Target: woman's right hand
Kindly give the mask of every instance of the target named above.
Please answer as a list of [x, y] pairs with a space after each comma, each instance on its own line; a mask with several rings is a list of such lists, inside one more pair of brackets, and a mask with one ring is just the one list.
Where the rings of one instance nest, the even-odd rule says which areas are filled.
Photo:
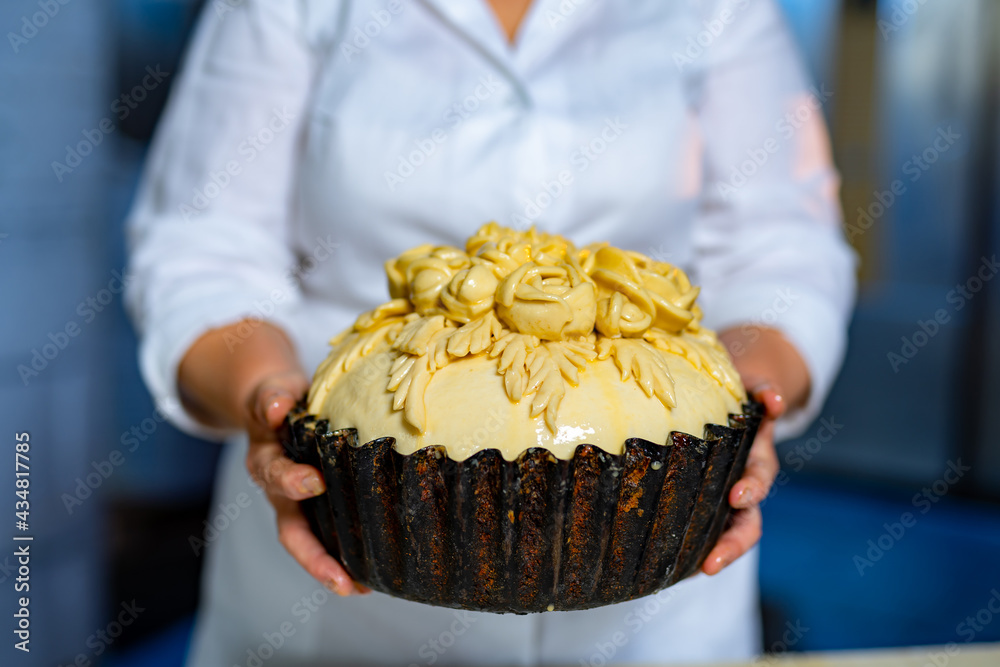
[[331, 591], [344, 596], [370, 592], [368, 588], [354, 582], [343, 568], [325, 549], [313, 533], [299, 506], [299, 501], [325, 493], [325, 486], [319, 471], [310, 466], [296, 463], [284, 455], [277, 431], [289, 411], [308, 389], [309, 383], [298, 362], [290, 342], [283, 332], [272, 325], [258, 322], [247, 322], [208, 332], [194, 343], [180, 364], [178, 380], [182, 401], [190, 412], [208, 425], [220, 427], [239, 427], [248, 431], [249, 443], [246, 465], [253, 480], [262, 487], [276, 512], [278, 540], [304, 569]]
[[277, 515], [278, 539], [285, 548], [306, 571], [330, 590], [343, 596], [368, 592], [367, 588], [354, 582], [343, 568], [326, 550], [313, 533], [299, 505], [299, 501], [322, 494], [327, 490], [319, 472], [311, 466], [295, 463], [285, 455], [276, 434], [286, 415], [308, 388], [308, 382], [301, 372], [294, 371], [267, 377], [253, 389], [247, 405], [247, 430], [249, 437], [249, 447], [246, 463], [252, 479], [264, 489]]

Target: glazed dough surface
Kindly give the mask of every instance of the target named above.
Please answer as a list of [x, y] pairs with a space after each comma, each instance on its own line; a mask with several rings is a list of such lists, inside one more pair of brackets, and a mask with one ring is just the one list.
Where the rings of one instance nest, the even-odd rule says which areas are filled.
[[445, 445], [451, 458], [462, 460], [482, 449], [496, 448], [509, 460], [531, 447], [545, 447], [559, 458], [570, 458], [578, 444], [592, 444], [618, 455], [627, 438], [638, 437], [663, 444], [672, 430], [701, 436], [706, 423], [726, 424], [728, 415], [739, 412], [745, 397], [738, 375], [714, 333], [700, 326], [701, 312], [695, 302], [698, 292], [678, 268], [599, 243], [579, 250], [563, 238], [534, 231], [518, 232], [490, 223], [469, 239], [465, 251], [449, 247], [420, 246], [386, 263], [392, 300], [360, 316], [355, 325], [332, 340], [333, 350], [315, 374], [309, 397], [309, 412], [329, 420], [332, 429], [355, 427], [362, 443], [384, 436], [396, 437], [396, 449], [405, 455], [428, 445]]
[[677, 407], [669, 410], [655, 397], [647, 397], [635, 382], [622, 382], [618, 368], [610, 359], [591, 363], [580, 376], [580, 385], [568, 391], [559, 408], [555, 431], [549, 429], [542, 415], [530, 416], [530, 401], [511, 402], [505, 393], [503, 377], [496, 372], [496, 362], [480, 355], [449, 364], [438, 372], [426, 392], [427, 423], [423, 434], [405, 421], [402, 411], [392, 410], [393, 394], [369, 378], [381, 378], [395, 355], [387, 348], [359, 360], [310, 411], [325, 416], [335, 415], [332, 427], [357, 427], [361, 443], [386, 435], [394, 435], [399, 453], [408, 454], [428, 445], [445, 444], [450, 457], [459, 461], [482, 449], [496, 448], [510, 461], [530, 446], [546, 447], [558, 458], [570, 458], [578, 444], [593, 444], [613, 454], [620, 454], [626, 438], [637, 437], [664, 444], [670, 432], [675, 430], [700, 436], [706, 423], [726, 424], [728, 414], [740, 412], [740, 402], [678, 355], [667, 361], [677, 386]]

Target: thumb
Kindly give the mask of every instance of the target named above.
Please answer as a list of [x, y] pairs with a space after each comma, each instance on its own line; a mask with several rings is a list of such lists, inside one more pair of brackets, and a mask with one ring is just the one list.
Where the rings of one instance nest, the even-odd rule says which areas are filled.
[[787, 405], [783, 397], [780, 387], [769, 381], [761, 378], [750, 377], [745, 379], [745, 385], [747, 388], [747, 393], [755, 400], [765, 405], [766, 415], [767, 419], [777, 419], [784, 415], [787, 409]]
[[308, 383], [302, 374], [297, 372], [269, 377], [260, 383], [251, 394], [249, 408], [251, 419], [256, 427], [269, 431], [277, 429], [285, 418], [287, 414], [304, 395], [308, 387]]

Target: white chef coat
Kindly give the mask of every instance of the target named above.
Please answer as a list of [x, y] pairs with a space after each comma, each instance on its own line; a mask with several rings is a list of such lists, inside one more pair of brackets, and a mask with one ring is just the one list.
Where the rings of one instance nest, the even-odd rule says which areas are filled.
[[[785, 431], [801, 427], [816, 415], [840, 364], [853, 294], [854, 257], [841, 236], [837, 186], [819, 106], [827, 89], [810, 90], [773, 0], [635, 1], [535, 0], [512, 47], [482, 0], [209, 0], [155, 140], [130, 225], [131, 258], [128, 303], [142, 336], [140, 362], [147, 385], [177, 426], [206, 437], [234, 436], [202, 426], [177, 406], [176, 368], [191, 343], [206, 330], [248, 318], [271, 320], [289, 331], [308, 370], [325, 356], [327, 339], [363, 311], [387, 299], [382, 262], [419, 243], [459, 244], [486, 220], [564, 234], [580, 245], [603, 239], [684, 267], [700, 285], [707, 324], [715, 328], [760, 323], [780, 329], [802, 354], [813, 378], [809, 405], [785, 421]], [[746, 658], [757, 650], [756, 549], [715, 578], [699, 576], [675, 586], [666, 597], [589, 611], [526, 616], [466, 615], [374, 594], [364, 599], [327, 597], [278, 544], [270, 505], [250, 489], [243, 463], [245, 440], [230, 437], [216, 490], [216, 515], [240, 498], [251, 498], [210, 542], [202, 604], [189, 665], [424, 664], [585, 664]]]

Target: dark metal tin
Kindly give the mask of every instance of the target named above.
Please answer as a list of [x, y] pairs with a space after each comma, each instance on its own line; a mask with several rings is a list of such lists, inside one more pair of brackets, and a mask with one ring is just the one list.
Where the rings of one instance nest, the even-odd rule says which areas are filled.
[[727, 495], [741, 475], [764, 411], [759, 403], [747, 403], [742, 414], [730, 416], [729, 425], [706, 425], [704, 438], [675, 432], [666, 446], [635, 438], [626, 441], [623, 454], [612, 455], [592, 445], [579, 445], [570, 460], [560, 460], [543, 448], [530, 448], [514, 461], [505, 461], [497, 450], [483, 450], [461, 462], [449, 459], [443, 446], [427, 447], [406, 456], [395, 452], [391, 436], [360, 444], [355, 429], [330, 430], [327, 421], [308, 414], [302, 404], [290, 413], [281, 434], [287, 456], [322, 470], [328, 493], [301, 503], [315, 533], [355, 580], [386, 594], [433, 605], [499, 613], [520, 613], [581, 609], [622, 602], [655, 593], [697, 572], [725, 527], [730, 511]]

